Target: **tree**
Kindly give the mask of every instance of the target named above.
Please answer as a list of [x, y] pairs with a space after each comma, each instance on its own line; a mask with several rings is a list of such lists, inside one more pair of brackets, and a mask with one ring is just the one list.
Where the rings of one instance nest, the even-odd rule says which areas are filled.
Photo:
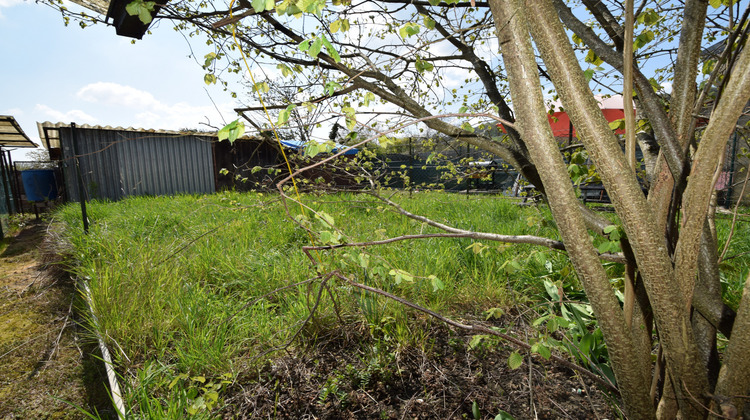
[[[621, 4], [589, 0], [568, 4], [560, 0], [419, 1], [393, 0], [374, 2], [303, 0], [232, 2], [229, 9], [219, 2], [183, 0], [161, 7], [160, 17], [174, 21], [177, 28], [191, 33], [204, 32], [216, 50], [206, 60], [208, 84], [244, 71], [243, 55], [252, 63], [252, 71], [278, 71], [286, 83], [307, 94], [307, 100], [279, 105], [278, 123], [285, 123], [293, 110], [315, 109], [344, 120], [349, 130], [366, 125], [384, 135], [404, 125], [417, 123], [480, 148], [510, 163], [546, 196], [567, 250], [603, 330], [627, 415], [632, 418], [700, 418], [742, 410], [750, 385], [750, 359], [743, 355], [750, 343], [750, 281], [745, 282], [743, 298], [736, 313], [722, 302], [716, 240], [710, 205], [724, 147], [750, 97], [750, 53], [746, 47], [748, 7], [736, 1], [688, 0], [676, 6], [666, 0]], [[628, 274], [625, 305], [621, 308], [600, 261], [604, 257], [591, 245], [590, 234], [613, 237], [611, 223], [577, 201], [564, 159], [549, 128], [545, 95], [560, 98], [600, 174], [622, 224], [620, 242]], [[626, 155], [599, 110], [591, 86], [616, 92], [634, 93], [640, 130], [651, 134], [660, 148], [647, 199], [643, 194], [633, 168], [634, 135], [627, 142]], [[507, 135], [495, 139], [474, 128], [478, 119], [504, 125]], [[701, 49], [721, 38], [725, 40], [720, 56], [701, 62]], [[696, 115], [710, 111], [706, 130], [696, 131]], [[730, 339], [721, 358], [717, 350], [718, 333]], [[636, 122], [626, 109], [627, 133], [636, 134]], [[651, 363], [651, 348], [659, 343], [658, 363]], [[664, 96], [660, 84], [670, 81], [673, 93]], [[363, 122], [369, 111], [385, 118]], [[512, 241], [505, 236], [489, 234], [485, 238]], [[580, 19], [586, 12], [594, 18], [589, 24]], [[450, 226], [433, 224], [452, 232]]]

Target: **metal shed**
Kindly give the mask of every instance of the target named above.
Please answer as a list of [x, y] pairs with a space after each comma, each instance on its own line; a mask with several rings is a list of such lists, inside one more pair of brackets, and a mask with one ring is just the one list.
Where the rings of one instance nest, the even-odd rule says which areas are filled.
[[[281, 163], [280, 148], [275, 142], [264, 138], [242, 138], [233, 143], [219, 142], [214, 132], [177, 131], [94, 126], [44, 122], [38, 124], [39, 133], [44, 147], [48, 149], [51, 159], [62, 161], [64, 185], [68, 201], [79, 201], [76, 161], [77, 155], [86, 199], [103, 199], [115, 201], [131, 195], [144, 195], [205, 194], [226, 189], [246, 190], [261, 187], [264, 180], [258, 175], [252, 174], [252, 167], [275, 168]], [[237, 176], [249, 179], [239, 183]]]
[[212, 133], [183, 132], [115, 127], [107, 127], [44, 122], [38, 124], [40, 136], [52, 159], [62, 160], [65, 184], [69, 201], [80, 201], [77, 186], [76, 155], [87, 199], [118, 200], [130, 195], [170, 195], [182, 193], [214, 193], [214, 176], [211, 144], [214, 140]]
[[14, 181], [16, 177], [10, 153], [10, 149], [6, 150], [6, 148], [34, 148], [36, 146], [24, 132], [14, 117], [10, 116], [0, 115], [0, 239], [8, 229], [9, 216], [17, 211], [17, 201], [19, 193], [16, 185]]

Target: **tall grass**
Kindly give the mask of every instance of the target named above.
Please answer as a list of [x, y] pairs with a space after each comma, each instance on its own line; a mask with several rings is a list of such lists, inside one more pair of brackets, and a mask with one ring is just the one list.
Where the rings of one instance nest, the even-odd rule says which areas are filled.
[[[364, 323], [376, 338], [389, 340], [395, 345], [419, 345], [426, 341], [426, 333], [410, 320], [410, 313], [395, 303], [359, 292], [332, 278], [323, 292], [319, 288], [320, 281], [298, 284], [319, 275], [300, 247], [313, 244], [311, 236], [288, 218], [277, 195], [226, 193], [206, 196], [149, 197], [131, 198], [115, 203], [89, 203], [90, 234], [82, 234], [79, 210], [75, 204], [63, 207], [55, 216], [72, 246], [68, 262], [71, 272], [89, 282], [94, 309], [99, 321], [99, 334], [107, 340], [126, 383], [132, 410], [146, 417], [183, 409], [188, 405], [210, 411], [204, 404], [212, 395], [204, 383], [220, 386], [221, 380], [263, 360], [267, 352], [298, 336], [293, 345], [299, 346], [340, 329], [340, 323]], [[477, 248], [470, 239], [432, 238], [397, 242], [382, 246], [320, 251], [317, 255], [327, 270], [338, 269], [355, 280], [389, 291], [450, 316], [477, 316], [488, 309], [531, 300], [545, 293], [540, 276], [577, 288], [577, 282], [565, 253], [527, 245], [507, 246], [491, 242]], [[545, 207], [522, 207], [502, 198], [430, 192], [396, 197], [404, 209], [459, 228], [507, 234], [559, 237]], [[371, 241], [408, 234], [434, 233], [438, 230], [392, 212], [379, 201], [363, 194], [304, 195], [303, 204], [332, 216], [348, 243]], [[406, 271], [414, 277], [398, 284], [392, 276], [377, 274], [377, 267]], [[366, 252], [372, 264], [359, 266], [346, 257]], [[739, 271], [746, 270], [748, 259], [739, 257], [733, 261]], [[436, 290], [428, 276], [438, 277], [445, 287]], [[315, 306], [315, 316], [296, 334]], [[289, 203], [290, 212], [299, 213], [298, 206]], [[747, 237], [746, 225], [737, 237]], [[744, 252], [742, 246], [732, 251]]]

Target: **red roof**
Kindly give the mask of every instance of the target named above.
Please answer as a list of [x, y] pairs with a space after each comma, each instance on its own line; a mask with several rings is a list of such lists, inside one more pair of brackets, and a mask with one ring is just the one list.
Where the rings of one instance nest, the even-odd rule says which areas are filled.
[[[560, 111], [552, 114], [548, 114], [548, 118], [554, 137], [569, 137], [571, 126], [570, 119], [567, 113]], [[605, 108], [601, 110], [605, 118], [609, 122], [611, 122], [624, 119], [624, 109]], [[614, 133], [620, 135], [625, 133], [625, 129], [617, 129]], [[497, 125], [504, 133], [505, 130], [501, 123]], [[573, 136], [576, 136], [575, 127], [573, 127]]]

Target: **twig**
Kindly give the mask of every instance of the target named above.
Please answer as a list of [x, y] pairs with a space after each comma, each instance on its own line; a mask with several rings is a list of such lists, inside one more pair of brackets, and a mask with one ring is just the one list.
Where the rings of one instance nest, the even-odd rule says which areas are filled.
[[51, 361], [54, 355], [59, 347], [60, 340], [63, 333], [68, 323], [68, 320], [72, 311], [73, 300], [71, 300], [67, 314], [63, 321], [62, 327], [54, 343], [52, 350], [47, 358], [47, 362]]
[[[429, 315], [449, 325], [460, 329], [492, 335], [499, 337], [524, 350], [530, 350], [532, 346], [527, 343], [509, 335], [494, 330], [481, 325], [469, 325], [461, 323], [445, 317], [433, 311], [382, 290], [358, 283], [344, 276], [338, 272], [334, 272], [328, 275], [333, 275], [360, 289], [384, 296], [401, 304]], [[615, 385], [584, 368], [553, 354], [550, 359], [572, 370], [579, 372], [588, 377], [604, 388], [616, 395], [619, 395], [619, 391]]]
[[205, 232], [199, 235], [188, 242], [155, 264], [158, 266], [177, 255], [178, 254], [203, 237], [216, 231], [220, 228], [216, 227]]
[[586, 398], [590, 405], [595, 416], [597, 420], [599, 420], [601, 417], [592, 400], [590, 394], [586, 385], [580, 375], [576, 375], [576, 376], [580, 383], [582, 387], [582, 389], [585, 394]]
[[742, 189], [736, 204], [734, 208], [733, 213], [732, 221], [728, 237], [726, 241], [718, 262], [720, 263], [723, 261], [728, 249], [734, 233], [740, 204], [744, 195], [750, 176], [750, 170], [747, 170]]
[[[476, 232], [455, 228], [435, 221], [426, 217], [409, 212], [396, 203], [389, 199], [373, 193], [369, 194], [394, 208], [399, 213], [407, 217], [427, 224], [450, 233], [465, 235], [464, 237], [510, 243], [525, 243], [547, 247], [552, 249], [565, 250], [565, 246], [562, 242], [542, 237], [538, 237], [530, 235], [505, 235], [483, 232]], [[623, 263], [626, 261], [624, 255], [620, 253], [616, 254], [608, 253], [603, 254], [599, 254], [599, 258], [614, 262]]]
[[273, 290], [257, 298], [252, 301], [245, 304], [240, 309], [235, 312], [224, 321], [225, 324], [230, 322], [234, 317], [244, 310], [265, 298], [281, 291], [295, 287], [301, 285], [306, 284], [316, 279], [320, 279], [320, 276], [316, 276], [316, 277], [295, 283], [279, 288]]
[[42, 333], [44, 334], [37, 335], [14, 347], [9, 350], [1, 355], [0, 354], [0, 359], [2, 359], [6, 356], [12, 353], [16, 350], [36, 340], [48, 335], [48, 333]]
[[[291, 343], [295, 341], [305, 327], [313, 317], [318, 307], [322, 297], [323, 290], [325, 290], [325, 284], [332, 276], [336, 275], [336, 272], [332, 272], [322, 278], [322, 280], [316, 300], [314, 305], [306, 319], [299, 323], [300, 325], [296, 332], [283, 344], [257, 355], [250, 360], [252, 361], [257, 360], [267, 355], [276, 351], [287, 349]], [[314, 280], [311, 279], [307, 281]]]
[[560, 241], [551, 240], [547, 238], [528, 235], [504, 235], [479, 232], [464, 231], [456, 233], [440, 233], [430, 234], [404, 235], [383, 240], [318, 246], [304, 246], [302, 251], [317, 250], [335, 249], [346, 247], [364, 247], [376, 245], [383, 245], [404, 240], [438, 238], [466, 238], [490, 240], [499, 242], [514, 243], [522, 243], [539, 245], [554, 249], [565, 250], [564, 244]]
[[692, 394], [686, 385], [683, 379], [682, 381], [682, 387], [687, 393], [691, 400], [692, 400], [699, 405], [705, 410], [709, 413], [713, 415], [723, 419], [733, 420], [737, 417], [731, 417], [715, 412], [705, 405], [699, 400], [694, 396]]

